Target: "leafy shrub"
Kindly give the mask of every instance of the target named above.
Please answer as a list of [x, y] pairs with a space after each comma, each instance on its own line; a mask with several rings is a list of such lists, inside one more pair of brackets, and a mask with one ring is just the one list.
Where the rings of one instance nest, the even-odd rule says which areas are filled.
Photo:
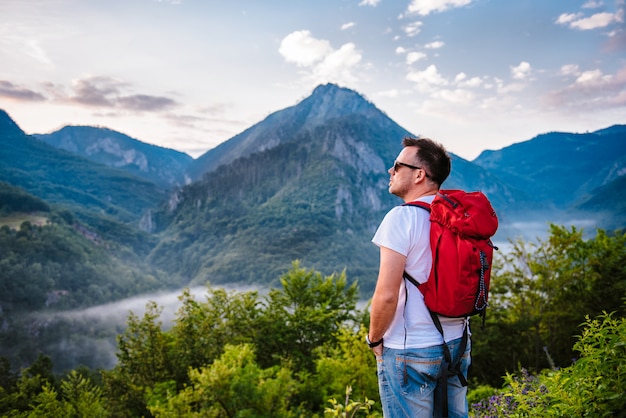
[[574, 346], [574, 350], [580, 353], [580, 357], [571, 367], [545, 371], [538, 375], [531, 375], [524, 369], [517, 375], [507, 374], [505, 388], [489, 398], [471, 405], [472, 417], [498, 417], [502, 416], [519, 417], [551, 416], [558, 417], [572, 417], [577, 416], [606, 417], [621, 416], [626, 407], [626, 321], [623, 317], [618, 319], [606, 313], [594, 319], [587, 318], [582, 334]]

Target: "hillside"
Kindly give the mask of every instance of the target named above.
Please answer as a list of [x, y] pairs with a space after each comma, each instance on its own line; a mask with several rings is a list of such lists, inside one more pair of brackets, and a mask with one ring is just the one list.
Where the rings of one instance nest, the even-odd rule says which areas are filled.
[[66, 205], [79, 212], [86, 209], [93, 212], [105, 214], [123, 222], [138, 222], [149, 210], [157, 206], [166, 196], [166, 192], [153, 183], [130, 174], [122, 170], [109, 167], [93, 162], [69, 152], [53, 147], [26, 134], [18, 127], [4, 111], [0, 111], [0, 162], [0, 180], [22, 188], [34, 195], [49, 202]]
[[626, 229], [626, 176], [623, 175], [592, 191], [589, 196], [576, 206], [576, 209], [590, 213], [600, 214], [601, 218], [600, 227], [607, 229]]
[[33, 137], [53, 146], [107, 166], [121, 169], [133, 175], [154, 183], [163, 189], [181, 186], [187, 182], [185, 174], [188, 166], [193, 159], [188, 155], [181, 152], [145, 143], [118, 132], [109, 129], [85, 126], [67, 126], [57, 131], [49, 134], [37, 134]]
[[626, 159], [626, 125], [617, 125], [597, 132], [580, 134], [555, 132], [540, 135], [530, 140], [515, 144], [498, 151], [484, 151], [472, 162], [490, 171], [507, 183], [521, 190], [539, 202], [544, 202], [544, 208], [549, 209], [550, 204], [559, 209], [564, 209], [570, 207], [599, 187], [603, 186], [623, 175]]
[[9, 319], [15, 314], [46, 308], [58, 309], [90, 306], [173, 285], [173, 281], [145, 264], [140, 256], [136, 255], [130, 246], [133, 240], [126, 243], [110, 240], [76, 218], [70, 211], [58, 208], [16, 187], [0, 182], [0, 249], [2, 268], [0, 279], [0, 314]]

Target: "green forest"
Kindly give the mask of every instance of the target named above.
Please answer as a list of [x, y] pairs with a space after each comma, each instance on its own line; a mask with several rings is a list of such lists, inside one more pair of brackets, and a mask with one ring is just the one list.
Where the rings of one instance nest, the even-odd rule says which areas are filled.
[[0, 182], [0, 269], [2, 276], [0, 283], [0, 314], [13, 316], [43, 308], [66, 309], [90, 306], [169, 286], [179, 285], [175, 275], [166, 275], [143, 261], [156, 240], [149, 235], [104, 215], [71, 210], [60, 205], [50, 205], [16, 187]]
[[[151, 302], [143, 316], [129, 315], [126, 328], [117, 336], [117, 365], [109, 370], [94, 370], [82, 366], [61, 375], [54, 374], [52, 360], [44, 352], [32, 363], [16, 370], [9, 359], [0, 359], [0, 416], [15, 417], [333, 417], [381, 416], [377, 385], [375, 359], [365, 343], [368, 307], [358, 308], [360, 287], [342, 272], [326, 276], [295, 261], [290, 269], [279, 277], [280, 285], [263, 295], [256, 291], [231, 291], [209, 286], [202, 301], [185, 289], [179, 296], [180, 306], [172, 327], [163, 327], [160, 306]], [[594, 237], [586, 238], [582, 230], [551, 225], [549, 237], [532, 242], [510, 241], [510, 250], [497, 252], [494, 263], [489, 307], [484, 328], [479, 319], [472, 321], [472, 363], [468, 398], [472, 417], [510, 416], [519, 417], [623, 416], [626, 405], [626, 266], [626, 233], [597, 230]], [[32, 226], [24, 228], [24, 234], [39, 233]], [[20, 234], [7, 228], [2, 229], [4, 236]], [[84, 273], [97, 275], [98, 267]]]

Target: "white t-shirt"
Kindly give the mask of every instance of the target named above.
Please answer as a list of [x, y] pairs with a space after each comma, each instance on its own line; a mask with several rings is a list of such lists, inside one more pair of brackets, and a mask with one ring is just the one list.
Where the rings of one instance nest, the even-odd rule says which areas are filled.
[[[429, 212], [414, 206], [397, 206], [389, 211], [381, 223], [372, 240], [378, 247], [385, 247], [406, 256], [405, 271], [420, 283], [425, 282], [428, 278], [432, 263], [429, 234], [430, 230]], [[399, 298], [394, 317], [383, 338], [385, 347], [397, 349], [410, 348], [422, 348], [442, 344], [442, 337], [434, 325], [431, 317], [425, 305], [422, 293], [410, 282], [403, 280], [399, 290]], [[462, 337], [465, 319], [440, 317], [446, 341], [450, 341]], [[419, 199], [430, 204], [435, 196], [426, 196]], [[408, 301], [405, 300], [408, 293]]]

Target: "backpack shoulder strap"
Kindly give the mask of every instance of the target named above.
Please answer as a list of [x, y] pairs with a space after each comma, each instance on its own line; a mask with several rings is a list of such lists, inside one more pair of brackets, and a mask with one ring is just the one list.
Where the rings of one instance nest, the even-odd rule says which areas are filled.
[[[415, 200], [417, 201], [407, 202], [402, 205], [403, 206], [412, 206], [421, 208], [429, 212], [431, 211], [430, 204], [426, 202]], [[419, 287], [419, 283], [408, 273], [405, 270], [403, 273], [403, 277], [410, 282], [416, 287]]]
[[419, 207], [428, 211], [429, 213], [430, 211], [430, 204], [426, 202], [420, 201], [414, 201], [410, 202], [407, 202], [402, 205], [403, 206], [410, 206]]

